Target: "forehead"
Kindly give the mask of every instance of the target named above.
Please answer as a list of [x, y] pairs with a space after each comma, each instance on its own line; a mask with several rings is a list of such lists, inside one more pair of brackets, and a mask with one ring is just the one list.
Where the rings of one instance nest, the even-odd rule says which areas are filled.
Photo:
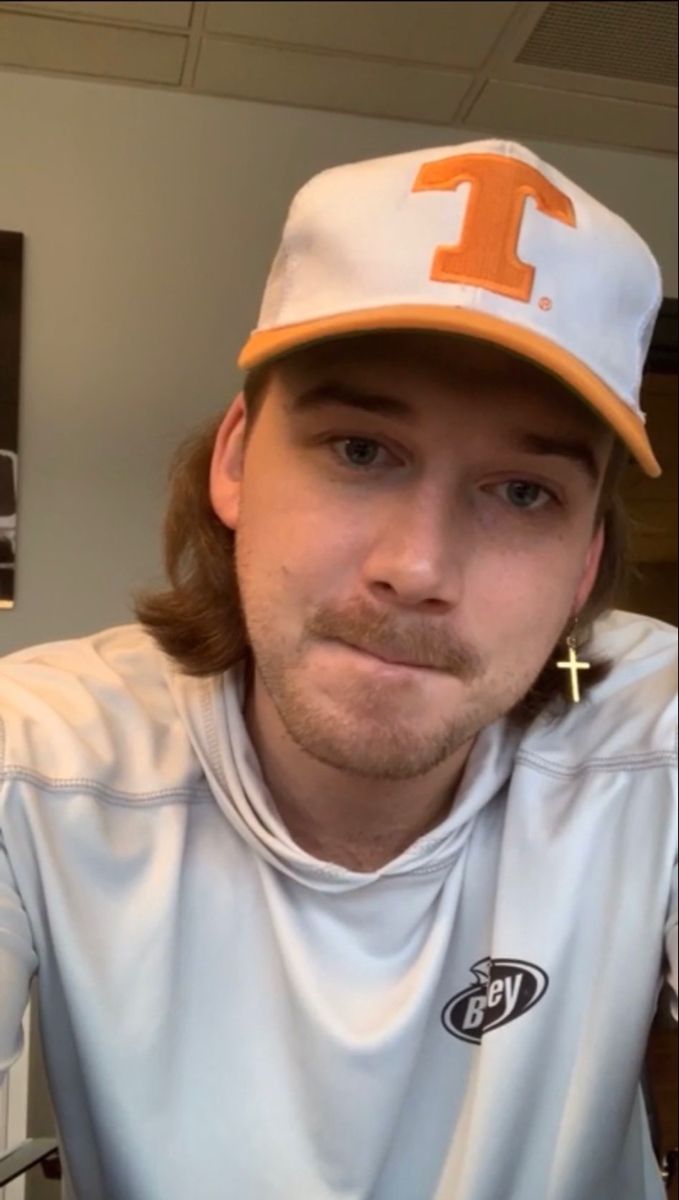
[[568, 428], [597, 442], [611, 440], [611, 435], [597, 414], [559, 380], [533, 364], [487, 342], [447, 335], [403, 331], [332, 340], [300, 350], [275, 364], [273, 374], [285, 392], [294, 395], [323, 382], [346, 382], [374, 393], [402, 398], [415, 417], [426, 417], [429, 412], [448, 417], [473, 415], [481, 421], [486, 413], [495, 422], [514, 423], [519, 416], [565, 432]]

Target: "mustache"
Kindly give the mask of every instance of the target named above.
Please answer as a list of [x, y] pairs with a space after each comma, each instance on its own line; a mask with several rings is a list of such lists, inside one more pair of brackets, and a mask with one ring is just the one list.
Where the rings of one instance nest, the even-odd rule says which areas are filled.
[[441, 671], [455, 676], [463, 681], [469, 681], [482, 673], [483, 663], [478, 653], [432, 621], [399, 625], [393, 613], [376, 612], [363, 606], [355, 605], [340, 612], [327, 608], [319, 609], [307, 624], [307, 632], [315, 637], [342, 641], [379, 656]]

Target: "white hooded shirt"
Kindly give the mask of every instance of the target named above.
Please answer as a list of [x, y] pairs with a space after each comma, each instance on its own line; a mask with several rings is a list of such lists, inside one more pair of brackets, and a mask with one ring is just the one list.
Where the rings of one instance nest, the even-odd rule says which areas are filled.
[[638, 1079], [663, 974], [676, 981], [676, 630], [651, 619], [616, 612], [598, 623], [592, 651], [616, 662], [608, 678], [557, 721], [538, 720], [523, 733], [501, 720], [478, 736], [448, 818], [381, 869], [365, 874], [317, 860], [294, 843], [272, 803], [244, 724], [242, 668], [206, 680], [183, 676], [137, 624], [22, 651], [0, 661], [0, 1078], [21, 1052], [20, 1025], [32, 976], [38, 971], [39, 1018], [70, 1200], [558, 1200], [659, 1200], [664, 1194], [649, 1137]]

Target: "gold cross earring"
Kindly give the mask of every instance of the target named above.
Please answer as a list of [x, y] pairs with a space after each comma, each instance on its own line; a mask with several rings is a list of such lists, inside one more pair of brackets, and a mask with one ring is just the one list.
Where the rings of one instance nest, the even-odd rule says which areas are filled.
[[578, 671], [583, 670], [591, 669], [591, 663], [578, 660], [577, 653], [577, 644], [576, 635], [577, 621], [567, 638], [566, 643], [568, 647], [569, 656], [567, 661], [561, 661], [556, 664], [559, 669], [565, 669], [570, 671], [570, 677], [572, 701], [577, 704], [581, 698], [580, 693]]

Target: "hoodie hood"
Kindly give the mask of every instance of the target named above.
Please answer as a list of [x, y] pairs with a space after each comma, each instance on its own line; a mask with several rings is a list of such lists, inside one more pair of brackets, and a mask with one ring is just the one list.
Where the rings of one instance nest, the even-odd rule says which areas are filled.
[[263, 775], [244, 720], [245, 668], [241, 662], [222, 675], [200, 680], [171, 672], [168, 681], [187, 734], [221, 811], [240, 835], [260, 857], [300, 883], [328, 892], [340, 892], [363, 888], [381, 878], [444, 871], [463, 848], [477, 813], [496, 797], [509, 780], [520, 734], [501, 720], [481, 731], [472, 749], [448, 816], [433, 830], [419, 838], [402, 853], [374, 872], [358, 872], [314, 857], [295, 843], [280, 817]]

